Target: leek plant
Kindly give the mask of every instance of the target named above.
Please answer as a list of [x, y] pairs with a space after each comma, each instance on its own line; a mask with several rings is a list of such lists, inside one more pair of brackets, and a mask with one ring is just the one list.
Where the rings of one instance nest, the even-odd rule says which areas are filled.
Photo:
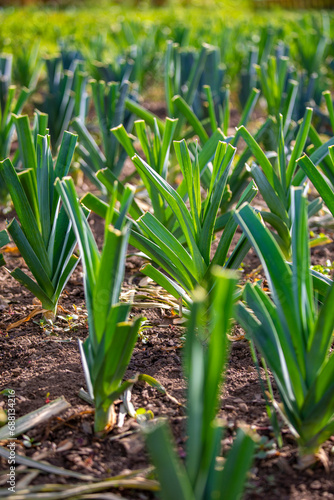
[[[187, 303], [191, 301], [188, 294], [193, 291], [197, 284], [206, 279], [213, 265], [225, 266], [229, 268], [238, 268], [249, 248], [246, 241], [242, 238], [227, 260], [227, 257], [231, 242], [237, 226], [231, 211], [213, 258], [211, 254], [213, 238], [218, 211], [226, 188], [226, 184], [235, 150], [230, 144], [219, 141], [213, 162], [213, 168], [210, 186], [205, 200], [201, 202], [200, 170], [198, 161], [191, 162], [190, 154], [185, 141], [174, 142], [177, 158], [182, 171], [186, 188], [189, 198], [189, 209], [177, 191], [139, 156], [135, 156], [133, 160], [137, 167], [150, 181], [160, 195], [165, 204], [163, 209], [173, 216], [170, 220], [174, 223], [170, 228], [163, 224], [156, 216], [148, 212], [138, 219], [131, 230], [130, 243], [145, 254], [154, 264], [148, 263], [142, 268], [142, 272], [150, 277], [177, 298], [182, 297]], [[246, 201], [251, 201], [257, 192], [255, 185], [251, 183], [240, 198], [239, 205]], [[156, 266], [162, 267], [166, 274], [162, 273]]]
[[[195, 53], [191, 51], [186, 51], [170, 40], [167, 44], [165, 59], [165, 91], [167, 110], [168, 116], [178, 118], [178, 114], [172, 100], [175, 95], [181, 95], [189, 106], [193, 105], [199, 85], [205, 69], [205, 65], [208, 55], [214, 48], [206, 44], [202, 44], [201, 49]], [[179, 134], [184, 124], [183, 120], [179, 120], [177, 133]]]
[[[176, 44], [169, 43], [166, 52], [166, 68], [169, 68], [165, 78], [167, 108], [171, 116], [179, 117], [182, 122], [183, 118], [181, 113], [176, 105], [174, 96], [178, 95], [184, 102], [188, 106], [192, 109], [196, 117], [201, 121], [208, 116], [206, 105], [206, 97], [205, 86], [210, 85], [213, 106], [217, 117], [219, 116], [219, 111], [226, 99], [228, 92], [223, 86], [223, 82], [226, 70], [225, 66], [221, 62], [221, 52], [219, 48], [207, 45], [202, 45], [201, 51], [198, 55], [192, 51], [185, 51], [185, 49], [179, 49]], [[171, 67], [175, 69], [171, 79]], [[181, 129], [182, 124], [181, 122], [179, 132]]]
[[[191, 154], [193, 161], [197, 150], [201, 176], [201, 183], [205, 189], [209, 189], [212, 172], [212, 161], [219, 141], [229, 142], [236, 147], [241, 137], [239, 133], [232, 137], [228, 137], [228, 130], [230, 126], [228, 93], [223, 107], [221, 107], [217, 117], [210, 85], [206, 85], [202, 88], [206, 97], [209, 119], [205, 122], [201, 122], [192, 109], [180, 95], [174, 96], [172, 100], [182, 118], [189, 126], [184, 136], [189, 137], [196, 135], [199, 139], [200, 145], [195, 142], [189, 145], [191, 149]], [[229, 200], [226, 195], [222, 202], [225, 210], [238, 199], [247, 184], [249, 175], [245, 170], [245, 163], [252, 153], [248, 146], [237, 161], [228, 181], [231, 195]], [[155, 143], [161, 141], [160, 136], [166, 136], [166, 127], [170, 130], [170, 117], [164, 123], [152, 113], [146, 110], [139, 105], [127, 100], [126, 105], [131, 111], [141, 117], [153, 132], [152, 147], [156, 148]], [[259, 91], [253, 88], [241, 115], [238, 127], [245, 126], [249, 121], [259, 96]], [[136, 152], [131, 143], [132, 136], [124, 131], [122, 125], [112, 130], [128, 153], [132, 157]], [[256, 140], [260, 140], [272, 124], [272, 120], [268, 118], [255, 135]], [[146, 158], [154, 168], [151, 158], [154, 153], [152, 151]], [[177, 138], [177, 126], [173, 135]], [[211, 133], [206, 130], [209, 126]], [[146, 154], [147, 147], [143, 149]], [[183, 197], [185, 192], [180, 193]], [[147, 182], [143, 179], [145, 186]], [[140, 140], [142, 148], [142, 140]]]
[[[284, 139], [284, 120], [280, 114], [279, 144], [277, 152], [272, 155], [271, 161], [245, 127], [241, 127], [237, 132], [244, 139], [255, 158], [249, 170], [260, 192], [270, 211], [261, 211], [262, 218], [275, 230], [274, 235], [287, 258], [289, 257], [291, 250], [291, 237], [290, 233], [291, 223], [291, 201], [290, 190], [291, 186], [301, 186], [305, 180], [305, 173], [298, 168], [298, 160], [305, 148], [310, 129], [312, 116], [312, 108], [307, 108], [303, 120], [300, 124], [294, 144], [290, 143], [290, 151]], [[334, 142], [334, 137], [324, 144], [320, 141], [319, 146], [311, 153], [311, 159], [316, 165], [322, 162], [328, 154], [328, 149]], [[309, 217], [321, 208], [321, 200], [316, 198], [308, 207]]]
[[82, 71], [78, 60], [73, 60], [69, 69], [64, 69], [61, 55], [54, 57], [46, 58], [47, 80], [48, 91], [44, 99], [41, 103], [36, 102], [36, 107], [41, 111], [49, 115], [49, 127], [51, 139], [52, 151], [55, 154], [61, 142], [64, 131], [68, 129], [70, 121], [75, 115], [85, 119], [88, 97], [85, 89], [87, 77]]
[[[169, 182], [137, 155], [132, 158], [137, 169], [150, 185], [150, 189], [162, 205], [157, 205], [153, 214], [149, 212], [143, 213], [136, 218], [132, 204], [129, 209], [133, 222], [130, 234], [130, 244], [142, 252], [152, 262], [143, 266], [142, 271], [178, 299], [182, 297], [185, 303], [191, 303], [190, 294], [201, 281], [206, 278], [212, 266], [219, 265], [237, 269], [250, 247], [243, 237], [227, 260], [231, 243], [237, 227], [233, 217], [233, 211], [218, 217], [219, 208], [227, 189], [227, 181], [236, 148], [225, 142], [219, 141], [213, 158], [211, 180], [205, 201], [201, 202], [200, 167], [200, 154], [192, 161], [187, 145], [184, 141], [174, 141], [175, 152], [184, 177], [180, 186], [183, 190], [175, 190]], [[108, 209], [108, 205], [91, 194], [86, 194], [82, 201], [86, 206], [105, 219]], [[251, 201], [256, 194], [257, 189], [252, 181], [241, 195], [238, 206], [245, 201]], [[225, 228], [213, 257], [211, 253], [215, 230], [221, 229], [221, 225]], [[186, 201], [189, 195], [189, 209], [183, 199], [182, 193]], [[162, 268], [163, 272], [159, 271], [158, 266]], [[223, 216], [224, 224], [220, 221]]]
[[[216, 148], [217, 140], [223, 140], [230, 143], [232, 146], [237, 147], [241, 136], [237, 134], [233, 136], [228, 136], [230, 125], [229, 102], [229, 91], [226, 95], [224, 106], [218, 106], [218, 118], [213, 99], [211, 86], [207, 85], [202, 88], [206, 96], [208, 113], [212, 137], [209, 137], [206, 126], [197, 117], [181, 96], [175, 96], [173, 100], [179, 111], [186, 119], [188, 124], [191, 125], [191, 133], [197, 135], [207, 151], [209, 151], [209, 145]], [[248, 172], [245, 172], [245, 164], [247, 160], [251, 155], [251, 149], [247, 146], [236, 162], [230, 175], [228, 181], [230, 196], [222, 199], [223, 212], [237, 200], [246, 186], [249, 176]], [[238, 128], [246, 126], [256, 105], [259, 95], [259, 89], [253, 88], [244, 107], [238, 124]], [[201, 165], [201, 181], [204, 188], [208, 189], [210, 185], [212, 168], [210, 164], [205, 168]], [[257, 140], [261, 139], [268, 129], [272, 122], [269, 118], [255, 135]]]
[[108, 168], [113, 174], [117, 178], [122, 168], [127, 155], [125, 151], [118, 142], [111, 130], [111, 128], [123, 123], [126, 130], [130, 131], [133, 124], [133, 116], [125, 108], [125, 101], [129, 92], [129, 82], [125, 81], [120, 83], [114, 82], [107, 83], [102, 81], [91, 80], [92, 95], [102, 141], [103, 149], [102, 152], [95, 140], [86, 127], [83, 120], [79, 118], [74, 119], [72, 126], [78, 135], [80, 143], [78, 150], [81, 160], [81, 166], [86, 175], [91, 179], [91, 181], [101, 187], [93, 174], [104, 168]]
[[160, 495], [163, 500], [236, 500], [241, 497], [248, 470], [251, 464], [254, 450], [254, 441], [251, 435], [240, 428], [222, 468], [217, 466], [216, 461], [220, 453], [220, 445], [223, 428], [216, 416], [220, 392], [220, 386], [223, 376], [228, 355], [228, 343], [227, 336], [230, 318], [232, 313], [233, 297], [238, 279], [234, 272], [215, 268], [212, 273], [215, 281], [214, 292], [209, 307], [207, 291], [200, 287], [195, 290], [185, 348], [184, 371], [188, 381], [187, 398], [187, 435], [185, 464], [183, 464], [174, 450], [167, 424], [163, 420], [150, 422], [143, 426], [145, 438], [161, 487]]
[[[166, 181], [169, 173], [170, 153], [171, 144], [177, 124], [177, 119], [166, 118], [162, 134], [157, 121], [154, 117], [152, 128], [147, 126], [143, 120], [135, 121], [134, 127], [137, 137], [128, 133], [122, 124], [112, 129], [117, 139], [131, 158], [136, 155], [135, 143], [137, 139], [144, 154], [151, 167]], [[195, 150], [191, 155], [192, 161], [198, 160], [199, 168], [201, 172], [201, 181], [209, 187], [211, 178], [212, 162], [218, 143], [225, 135], [218, 129], [206, 142], [201, 149], [196, 143]], [[154, 215], [172, 231], [175, 221], [175, 215], [170, 211], [166, 210], [166, 204], [149, 177], [142, 169], [138, 169], [136, 163], [134, 163], [138, 173], [150, 198]], [[108, 168], [96, 173], [96, 177], [106, 188], [109, 193], [113, 190], [113, 183], [116, 178]], [[89, 193], [84, 198], [85, 205], [103, 217], [105, 209], [102, 202], [95, 196]], [[144, 212], [133, 202], [129, 212], [133, 219], [140, 217]], [[176, 190], [182, 198], [187, 199], [187, 186], [184, 180]], [[124, 188], [121, 183], [117, 183], [121, 195]]]
[[330, 286], [321, 306], [314, 291], [310, 269], [310, 257], [308, 237], [308, 224], [307, 201], [302, 188], [291, 188], [292, 256], [291, 266], [287, 262], [273, 237], [250, 206], [245, 204], [234, 215], [250, 242], [254, 247], [262, 263], [270, 287], [271, 299], [266, 295], [260, 286], [247, 283], [242, 294], [246, 303], [239, 302], [237, 309], [237, 318], [247, 333], [254, 341], [265, 360], [274, 377], [283, 404], [273, 403], [283, 417], [297, 441], [302, 462], [306, 463], [318, 453], [323, 442], [334, 433], [334, 354], [330, 350], [334, 326], [334, 311], [333, 307], [334, 285]]
[[[206, 128], [181, 96], [174, 96], [173, 101], [192, 129], [186, 136], [196, 134], [200, 141], [200, 146], [196, 141], [189, 145], [192, 161], [194, 161], [197, 153], [201, 177], [201, 183], [205, 189], [209, 189], [212, 175], [212, 161], [219, 141], [227, 141], [236, 148], [241, 137], [239, 133], [233, 137], [227, 137], [229, 126], [229, 113], [225, 113], [222, 107], [219, 115], [222, 120], [222, 130], [217, 118], [212, 96], [211, 87], [207, 85], [202, 88], [206, 95], [210, 120], [211, 136], [207, 133]], [[145, 130], [145, 120], [135, 120], [135, 130], [142, 149], [150, 166], [160, 174], [167, 181], [167, 170], [169, 145], [177, 130], [176, 119], [167, 118], [161, 127], [156, 117], [152, 113], [146, 123], [151, 127], [151, 132]], [[225, 196], [222, 202], [225, 210], [231, 205], [242, 192], [246, 185], [249, 175], [244, 172], [245, 163], [251, 155], [251, 150], [247, 147], [238, 160], [228, 181], [231, 193], [231, 201]], [[136, 151], [132, 143], [134, 136], [126, 132], [123, 125], [111, 129], [131, 158], [135, 155]], [[254, 88], [251, 93], [239, 121], [238, 127], [245, 126], [249, 121], [259, 96], [259, 91]], [[156, 205], [155, 200], [160, 198], [154, 186], [151, 186], [145, 175], [142, 179], [153, 205], [153, 211], [162, 222], [165, 211], [160, 212], [159, 216], [155, 209]], [[271, 122], [268, 119], [255, 136], [259, 141]], [[179, 194], [184, 197], [186, 192], [184, 183], [178, 190]], [[142, 176], [143, 172], [137, 169], [138, 174]]]
[[104, 243], [101, 253], [98, 249], [96, 242], [86, 219], [85, 214], [77, 199], [73, 179], [67, 178], [62, 180], [57, 180], [56, 185], [66, 210], [72, 222], [79, 246], [84, 268], [84, 281], [85, 295], [88, 314], [89, 335], [83, 345], [80, 340], [80, 349], [85, 376], [89, 394], [95, 404], [95, 415], [94, 428], [96, 433], [103, 433], [112, 427], [114, 420], [114, 402], [129, 384], [125, 382], [122, 386], [122, 379], [129, 363], [141, 323], [141, 317], [129, 322], [130, 303], [120, 303], [119, 299], [125, 266], [125, 260], [129, 230], [126, 224], [125, 213], [118, 218], [115, 227], [110, 225], [113, 215], [113, 209], [116, 198], [116, 186], [106, 217]]
[[29, 88], [32, 92], [36, 89], [41, 70], [42, 62], [39, 51], [40, 51], [40, 47], [39, 43], [34, 43], [30, 45], [26, 44], [22, 46], [15, 48], [15, 58], [13, 68], [13, 80], [22, 87]]
[[[54, 164], [50, 148], [50, 138], [47, 134], [34, 136], [29, 127], [29, 120], [27, 116], [18, 116], [13, 118], [16, 126], [23, 169], [18, 175], [9, 159], [0, 162], [0, 173], [9, 191], [19, 222], [15, 218], [8, 224], [6, 229], [18, 248], [34, 279], [17, 267], [10, 274], [40, 300], [46, 318], [53, 320], [56, 314], [58, 301], [66, 283], [78, 262], [78, 257], [73, 253], [76, 243], [76, 239], [69, 220], [63, 207], [60, 207], [60, 200], [53, 183], [57, 177], [61, 178], [68, 173], [76, 144], [76, 136], [68, 132], [64, 133], [57, 159]], [[34, 129], [45, 129], [45, 116], [41, 115], [37, 119], [38, 124]]]
[[[215, 103], [212, 89], [210, 85], [203, 86], [204, 101], [206, 106], [208, 117], [206, 120], [201, 121], [194, 111], [180, 95], [175, 95], [172, 100], [178, 111], [179, 116], [191, 127], [185, 131], [187, 136], [197, 135], [203, 145], [209, 140], [209, 136], [221, 129], [226, 138], [230, 127], [230, 105], [229, 101], [230, 95], [229, 88], [226, 89], [226, 93], [222, 102]], [[259, 91], [253, 88], [243, 110], [238, 126], [245, 125], [248, 123], [259, 96]], [[238, 137], [236, 136], [230, 140], [233, 144], [233, 140], [238, 141]], [[207, 131], [211, 128], [211, 132]]]
[[15, 128], [12, 113], [16, 114], [20, 113], [30, 93], [30, 91], [26, 88], [22, 88], [16, 98], [16, 86], [11, 85], [12, 73], [12, 55], [1, 54], [0, 59], [0, 158], [3, 159], [9, 156], [13, 135]]
[[90, 71], [96, 80], [102, 80], [106, 82], [118, 82], [131, 81], [133, 80], [132, 76], [134, 73], [134, 62], [132, 59], [126, 58], [119, 56], [115, 61], [104, 63], [97, 61], [90, 63]]
[[[219, 52], [218, 48], [212, 47], [204, 43], [198, 53], [186, 52], [176, 44], [171, 41], [168, 41], [165, 59], [165, 91], [167, 111], [167, 115], [172, 118], [178, 118], [176, 129], [174, 134], [176, 139], [181, 138], [182, 129], [186, 122], [186, 117], [183, 112], [180, 112], [178, 107], [175, 103], [175, 95], [184, 101], [186, 109], [190, 108], [196, 117], [196, 112], [192, 109], [196, 98], [202, 90], [205, 67], [206, 62], [210, 54]], [[132, 112], [152, 126], [154, 115], [130, 99], [126, 100], [126, 107]], [[163, 122], [157, 120], [161, 133], [163, 130]], [[214, 71], [215, 65], [212, 63], [211, 72]], [[218, 79], [216, 78], [212, 78], [211, 82]], [[221, 71], [216, 67], [216, 71]], [[205, 101], [205, 94], [203, 98]]]
[[[150, 165], [163, 179], [167, 180], [168, 166], [169, 163], [170, 149], [177, 123], [177, 119], [166, 118], [165, 126], [162, 138], [156, 120], [154, 120], [153, 137], [145, 125], [144, 120], [138, 120], [134, 122], [134, 128], [141, 147]], [[153, 212], [162, 223], [168, 222], [164, 208], [164, 202], [155, 186], [145, 174], [141, 170], [137, 169], [145, 187], [152, 205]], [[113, 128], [112, 131], [117, 139], [131, 158], [136, 155], [136, 151], [133, 145], [129, 135], [122, 124], [117, 127]]]

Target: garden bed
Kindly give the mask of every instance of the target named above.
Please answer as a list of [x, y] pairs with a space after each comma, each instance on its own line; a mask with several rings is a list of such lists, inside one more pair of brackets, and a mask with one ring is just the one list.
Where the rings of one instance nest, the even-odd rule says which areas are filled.
[[[32, 443], [32, 448], [25, 448], [20, 437], [16, 449], [18, 453], [70, 470], [102, 479], [148, 467], [150, 463], [137, 423], [128, 416], [123, 427], [115, 430], [102, 440], [93, 436], [93, 408], [79, 398], [78, 391], [85, 385], [77, 340], [87, 337], [87, 328], [81, 270], [79, 266], [67, 286], [60, 303], [64, 309], [63, 316], [74, 314], [79, 318], [67, 321], [58, 318], [52, 332], [39, 324], [39, 316], [6, 333], [8, 324], [21, 319], [34, 309], [31, 295], [16, 283], [4, 270], [0, 270], [1, 322], [0, 348], [1, 370], [1, 388], [14, 388], [16, 399], [16, 416], [20, 417], [61, 396], [65, 397], [72, 406], [56, 418], [36, 427], [27, 433]], [[236, 340], [231, 341], [231, 351], [219, 416], [225, 418], [227, 429], [223, 441], [223, 450], [228, 449], [236, 429], [242, 423], [253, 427], [261, 438], [246, 490], [245, 499], [260, 499], [269, 493], [272, 499], [313, 499], [334, 498], [333, 474], [334, 470], [334, 438], [326, 443], [324, 448], [329, 458], [328, 470], [320, 463], [306, 470], [298, 470], [296, 443], [287, 430], [283, 427], [283, 448], [277, 449], [266, 411], [265, 404], [247, 340], [243, 339], [241, 329], [236, 325], [232, 333]], [[156, 417], [168, 417], [175, 438], [180, 456], [184, 458], [185, 438], [185, 423], [184, 408], [180, 405], [185, 403], [185, 386], [181, 364], [184, 327], [179, 327], [170, 309], [141, 307], [133, 309], [133, 314], [147, 317], [149, 326], [138, 341], [126, 376], [130, 377], [139, 372], [151, 375], [165, 387], [171, 398], [142, 383], [135, 385], [133, 392], [134, 408], [142, 407], [153, 412]], [[124, 290], [133, 289], [142, 294], [141, 284], [143, 277], [139, 271], [141, 260], [131, 256], [127, 261]], [[30, 484], [73, 484], [79, 481], [55, 475], [47, 475], [41, 472]], [[313, 264], [326, 265], [326, 261], [332, 257], [334, 248], [334, 243], [313, 250]], [[261, 276], [252, 274], [259, 262], [251, 249], [245, 261], [244, 277], [251, 279]], [[149, 499], [154, 495], [144, 490], [117, 490], [124, 498]], [[24, 265], [19, 256], [7, 254], [8, 268]], [[92, 217], [92, 227], [100, 240], [102, 232], [102, 223], [98, 217]], [[1, 471], [6, 472], [8, 465], [6, 459], [1, 459]], [[23, 471], [17, 478], [18, 482], [26, 475]], [[7, 399], [3, 396], [1, 405], [5, 407]], [[153, 297], [157, 288], [151, 285]]]

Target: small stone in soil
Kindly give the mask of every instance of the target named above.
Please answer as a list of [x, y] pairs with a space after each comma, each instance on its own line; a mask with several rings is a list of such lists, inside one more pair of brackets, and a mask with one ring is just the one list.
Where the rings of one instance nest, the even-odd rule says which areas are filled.
[[318, 480], [313, 481], [310, 485], [310, 488], [316, 490], [322, 489], [321, 488], [322, 486], [320, 481]]

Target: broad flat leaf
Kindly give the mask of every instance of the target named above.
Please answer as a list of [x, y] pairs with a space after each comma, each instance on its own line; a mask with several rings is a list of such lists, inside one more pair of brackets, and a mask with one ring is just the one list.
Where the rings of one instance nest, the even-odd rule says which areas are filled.
[[53, 302], [40, 286], [35, 282], [20, 269], [16, 267], [10, 274], [18, 281], [24, 286], [37, 298], [41, 301], [43, 308], [51, 310], [55, 309], [55, 305]]
[[10, 239], [6, 230], [2, 230], [1, 232], [0, 230], [0, 248], [10, 243]]
[[298, 161], [299, 165], [307, 176], [311, 181], [317, 190], [327, 206], [334, 216], [334, 192], [325, 180], [314, 164], [308, 156], [304, 154]]
[[190, 254], [191, 254], [199, 273], [203, 273], [205, 268], [205, 264], [196, 244], [196, 238], [194, 229], [194, 225], [187, 208], [183, 200], [175, 190], [145, 162], [137, 156], [132, 159], [140, 170], [147, 174], [158, 190], [165, 199], [172, 209], [176, 216], [187, 242]]
[[48, 276], [51, 274], [51, 268], [41, 234], [28, 200], [13, 166], [9, 159], [0, 162], [0, 171], [6, 180], [7, 186], [9, 191], [18, 217], [22, 226], [24, 233], [35, 253], [38, 257], [41, 264]]
[[181, 114], [185, 117], [188, 122], [193, 128], [194, 132], [200, 139], [203, 144], [207, 141], [209, 137], [202, 124], [186, 101], [181, 97], [181, 96], [177, 95], [173, 97], [172, 101], [176, 106]]
[[146, 443], [153, 462], [155, 464], [158, 477], [161, 486], [161, 490], [160, 494], [163, 500], [195, 500], [195, 499], [187, 473], [183, 465], [178, 457], [172, 447], [172, 438], [165, 422], [158, 422], [154, 421], [143, 428]]
[[[272, 236], [249, 205], [245, 204], [235, 212], [234, 216], [239, 223], [258, 254], [265, 271], [273, 296], [274, 301], [278, 309], [282, 325], [290, 331], [298, 332], [300, 319], [297, 314], [294, 308], [294, 298], [292, 284], [292, 274], [289, 267], [285, 262], [284, 256]], [[299, 355], [304, 355], [300, 351]], [[302, 344], [299, 340], [298, 345]]]
[[139, 226], [147, 236], [159, 246], [161, 250], [174, 264], [177, 268], [181, 268], [183, 272], [187, 277], [187, 279], [194, 277], [197, 281], [200, 279], [200, 275], [194, 264], [190, 255], [173, 235], [151, 214], [148, 212], [137, 221]]
[[217, 500], [235, 500], [240, 499], [243, 491], [249, 469], [253, 460], [253, 456], [255, 447], [255, 442], [251, 435], [239, 428], [237, 435], [229, 452], [222, 471], [216, 471], [216, 475], [211, 498], [217, 498]]
[[8, 231], [19, 250], [26, 263], [36, 280], [47, 295], [51, 297], [54, 291], [54, 288], [50, 279], [39, 258], [34, 251], [16, 219], [13, 219], [7, 227]]

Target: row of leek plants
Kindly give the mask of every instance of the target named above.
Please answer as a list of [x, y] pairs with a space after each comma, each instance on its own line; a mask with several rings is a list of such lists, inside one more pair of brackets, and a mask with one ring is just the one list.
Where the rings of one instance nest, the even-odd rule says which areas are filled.
[[[55, 165], [52, 158], [45, 115], [37, 115], [34, 130], [30, 131], [28, 117], [15, 117], [20, 147], [20, 159], [24, 169], [18, 176], [9, 159], [1, 163], [1, 172], [8, 185], [21, 226], [14, 219], [7, 229], [20, 250], [35, 278], [36, 282], [17, 269], [11, 273], [39, 298], [43, 306], [54, 313], [60, 293], [77, 261], [77, 257], [72, 255], [76, 235], [84, 262], [86, 299], [89, 313], [90, 336], [81, 349], [87, 385], [96, 407], [96, 432], [104, 431], [109, 425], [114, 401], [124, 389], [121, 382], [130, 358], [141, 320], [128, 321], [130, 304], [119, 304], [119, 297], [124, 268], [127, 238], [152, 261], [143, 268], [145, 273], [167, 289], [174, 296], [181, 296], [194, 312], [197, 285], [209, 281], [213, 265], [238, 268], [251, 243], [260, 254], [258, 241], [266, 243], [261, 255], [273, 292], [274, 307], [267, 295], [257, 292], [263, 305], [253, 299], [247, 284], [244, 294], [254, 314], [239, 303], [239, 315], [244, 325], [258, 341], [253, 331], [263, 333], [264, 317], [273, 317], [275, 305], [278, 311], [275, 334], [285, 346], [279, 348], [281, 362], [272, 367], [273, 358], [267, 360], [274, 373], [284, 401], [284, 416], [293, 428], [300, 444], [302, 454], [313, 454], [332, 430], [332, 402], [329, 383], [331, 363], [327, 362], [328, 344], [333, 328], [331, 316], [327, 311], [332, 288], [321, 296], [324, 303], [319, 314], [313, 303], [312, 275], [309, 270], [306, 198], [302, 196], [302, 188], [290, 190], [290, 222], [287, 226], [291, 242], [292, 265], [288, 265], [269, 232], [245, 202], [251, 201], [257, 191], [252, 181], [237, 204], [235, 216], [231, 211], [213, 258], [211, 248], [218, 214], [236, 149], [228, 142], [219, 141], [213, 158], [210, 184], [205, 200], [201, 195], [199, 155], [196, 151], [193, 159], [184, 140], [174, 142], [175, 153], [183, 175], [183, 185], [188, 197], [188, 205], [168, 181], [137, 155], [132, 159], [152, 190], [158, 193], [164, 211], [170, 212], [172, 222], [169, 230], [156, 215], [147, 212], [132, 222], [132, 227], [125, 229], [127, 212], [133, 207], [131, 189], [125, 186], [119, 216], [114, 209], [118, 188], [114, 185], [110, 204], [100, 203], [106, 218], [105, 245], [100, 255], [86, 220], [87, 211], [78, 205], [73, 182], [57, 180], [57, 191], [54, 184], [55, 179], [64, 177], [68, 171], [76, 141], [75, 136], [66, 133]], [[298, 164], [304, 177], [311, 169], [318, 184], [319, 193], [331, 210], [333, 201], [333, 191], [323, 189], [323, 178], [313, 163], [316, 156], [298, 158], [305, 146], [307, 121], [305, 116], [306, 126], [302, 124], [291, 157], [292, 171], [288, 170], [292, 176]], [[291, 352], [284, 348], [291, 345], [295, 351], [303, 379], [299, 386], [291, 388], [291, 381], [279, 377], [286, 377], [285, 365], [290, 363]], [[280, 169], [280, 178], [269, 171], [266, 156], [241, 128], [257, 161], [263, 160], [262, 168], [276, 188], [284, 170]], [[315, 337], [322, 342], [317, 371], [308, 373], [301, 359], [309, 349], [314, 356]], [[228, 259], [226, 255], [239, 222], [245, 233]], [[298, 338], [289, 340], [287, 336], [297, 329], [298, 321], [305, 334], [306, 345], [298, 344]], [[294, 300], [286, 300], [300, 286], [300, 304], [293, 309]], [[328, 144], [324, 145], [318, 163], [328, 154]], [[190, 472], [190, 486], [204, 489], [208, 486], [196, 485]], [[325, 374], [320, 385], [316, 376], [322, 368]], [[300, 322], [306, 306], [308, 323]], [[163, 141], [156, 145], [160, 153], [166, 149]], [[270, 351], [271, 341], [267, 337], [263, 340]], [[313, 405], [320, 409], [318, 413], [312, 414]], [[1, 233], [1, 242], [6, 241], [6, 234]], [[299, 401], [296, 407], [288, 398]], [[269, 265], [270, 261], [276, 263], [273, 270]], [[258, 310], [260, 317], [259, 321], [254, 320]], [[167, 150], [171, 144], [170, 136], [167, 142]], [[284, 331], [278, 330], [280, 320]], [[60, 209], [60, 195], [64, 203]], [[297, 362], [292, 356], [291, 366]], [[191, 349], [197, 349], [195, 340]], [[330, 287], [326, 281], [323, 289]], [[307, 294], [307, 304], [302, 303]], [[325, 333], [321, 338], [323, 323]], [[329, 148], [331, 160], [333, 149]]]

